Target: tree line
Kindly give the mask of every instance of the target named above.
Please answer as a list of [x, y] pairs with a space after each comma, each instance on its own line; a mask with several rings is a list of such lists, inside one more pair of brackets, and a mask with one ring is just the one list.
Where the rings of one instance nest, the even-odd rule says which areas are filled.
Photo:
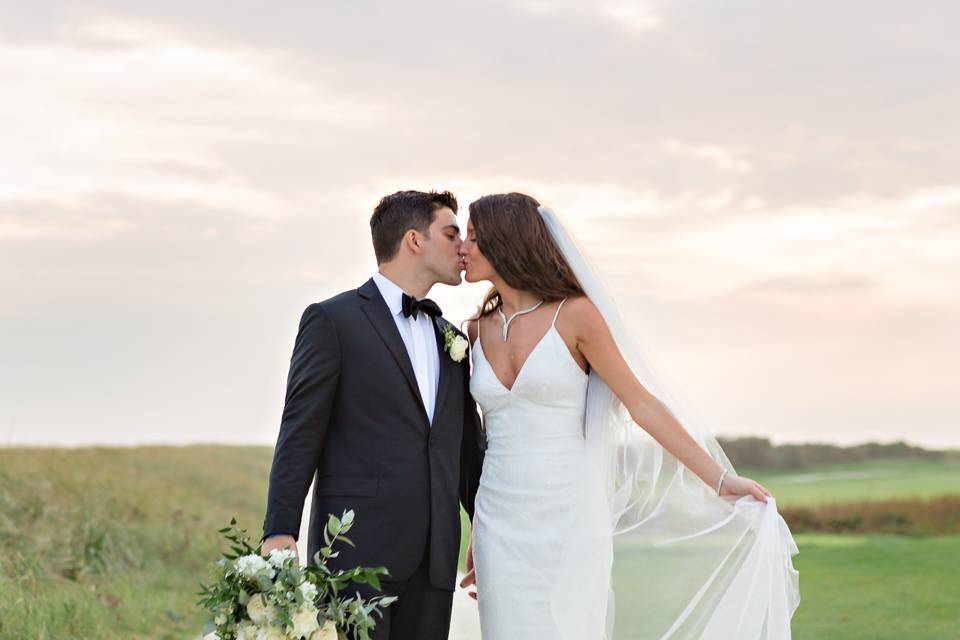
[[768, 438], [754, 437], [742, 437], [738, 438], [718, 438], [719, 442], [735, 467], [778, 469], [800, 468], [824, 464], [845, 463], [884, 458], [916, 458], [941, 461], [960, 461], [960, 450], [935, 450], [914, 446], [902, 441], [887, 443], [870, 442], [851, 446], [841, 446], [823, 443], [813, 443], [773, 445]]

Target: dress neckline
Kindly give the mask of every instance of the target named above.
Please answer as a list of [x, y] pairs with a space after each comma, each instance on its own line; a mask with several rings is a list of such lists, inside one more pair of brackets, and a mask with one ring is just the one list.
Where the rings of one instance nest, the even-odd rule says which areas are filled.
[[486, 357], [483, 348], [481, 337], [479, 334], [473, 344], [475, 353], [478, 351], [493, 377], [500, 387], [509, 394], [513, 394], [529, 362], [534, 356], [546, 339], [551, 333], [555, 333], [561, 339], [562, 347], [568, 359], [582, 376], [586, 377], [589, 374], [583, 370], [574, 358], [566, 344], [556, 329], [555, 325], [551, 325], [548, 329], [537, 342], [526, 357], [510, 387], [503, 383], [493, 366]]

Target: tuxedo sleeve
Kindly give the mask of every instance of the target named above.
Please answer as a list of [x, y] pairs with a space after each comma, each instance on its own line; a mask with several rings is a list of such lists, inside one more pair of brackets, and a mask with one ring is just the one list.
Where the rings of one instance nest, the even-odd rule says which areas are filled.
[[284, 407], [270, 474], [266, 515], [263, 527], [265, 534], [287, 533], [295, 538], [299, 535], [304, 502], [324, 444], [337, 387], [341, 362], [341, 354], [335, 326], [320, 304], [312, 304], [303, 312], [290, 363]]
[[461, 442], [459, 491], [461, 503], [472, 521], [474, 512], [476, 494], [479, 484], [483, 460], [484, 435], [481, 426], [481, 420], [476, 404], [469, 390], [469, 364], [465, 364], [468, 373], [464, 377], [465, 381], [464, 398], [464, 419], [463, 434]]

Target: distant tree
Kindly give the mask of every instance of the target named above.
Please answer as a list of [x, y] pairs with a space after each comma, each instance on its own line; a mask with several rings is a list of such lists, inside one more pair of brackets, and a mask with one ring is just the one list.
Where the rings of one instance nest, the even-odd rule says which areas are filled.
[[735, 467], [782, 469], [800, 468], [818, 465], [861, 461], [872, 459], [907, 458], [918, 458], [930, 460], [953, 460], [960, 461], [960, 451], [944, 450], [930, 450], [908, 444], [902, 441], [890, 443], [881, 443], [871, 442], [845, 447], [824, 443], [813, 443], [773, 445], [768, 438], [752, 437], [718, 438], [721, 445]]

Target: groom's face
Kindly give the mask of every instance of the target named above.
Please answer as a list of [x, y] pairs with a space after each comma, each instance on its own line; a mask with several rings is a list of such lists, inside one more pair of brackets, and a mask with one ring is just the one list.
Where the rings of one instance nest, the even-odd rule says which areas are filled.
[[423, 265], [435, 278], [437, 282], [450, 285], [459, 285], [461, 281], [462, 262], [459, 253], [462, 242], [456, 216], [450, 208], [443, 207], [435, 211], [434, 219], [429, 229], [429, 234], [422, 244], [423, 250]]

